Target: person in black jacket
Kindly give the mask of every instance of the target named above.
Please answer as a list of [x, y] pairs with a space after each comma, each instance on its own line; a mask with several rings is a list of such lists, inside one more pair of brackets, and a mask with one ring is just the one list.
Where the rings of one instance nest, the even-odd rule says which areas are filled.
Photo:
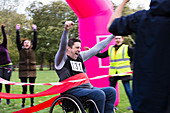
[[[134, 49], [133, 48], [129, 46], [124, 44], [123, 41], [124, 41], [124, 37], [120, 36], [116, 36], [115, 39], [116, 44], [114, 45], [112, 45], [109, 47], [113, 49], [108, 49], [108, 50], [102, 53], [98, 53], [96, 56], [100, 58], [103, 58], [110, 57], [110, 66], [109, 73], [110, 75], [122, 73], [129, 72], [131, 71], [131, 64], [133, 57], [133, 53]], [[128, 74], [126, 75], [122, 75], [110, 77], [109, 76], [110, 86], [115, 87], [116, 87], [117, 81], [120, 80], [122, 81], [124, 88], [129, 100], [129, 101], [132, 106], [132, 90], [130, 84], [130, 80], [132, 80], [132, 76]], [[129, 110], [132, 110], [131, 106], [130, 106], [126, 108]], [[115, 67], [115, 69], [113, 69], [112, 62]], [[116, 58], [119, 57], [121, 58]], [[127, 62], [129, 63], [124, 63]], [[120, 64], [121, 62], [121, 66]]]
[[[105, 51], [101, 53], [98, 53], [96, 56], [100, 58], [104, 58], [109, 57], [110, 59], [110, 64], [109, 75], [119, 74], [121, 73], [130, 72], [131, 70], [131, 64], [133, 57], [133, 53], [134, 49], [131, 47], [123, 43], [124, 39], [124, 37], [120, 36], [115, 36], [115, 45], [110, 45], [108, 50]], [[121, 80], [123, 84], [125, 90], [129, 100], [130, 104], [132, 104], [132, 91], [130, 83], [130, 80], [132, 80], [132, 76], [128, 74], [126, 75], [122, 75], [109, 77], [110, 86], [114, 87], [115, 89], [118, 80]], [[130, 106], [126, 108], [129, 110], [132, 110], [131, 106]], [[85, 50], [89, 50], [91, 48], [85, 47], [84, 48]]]

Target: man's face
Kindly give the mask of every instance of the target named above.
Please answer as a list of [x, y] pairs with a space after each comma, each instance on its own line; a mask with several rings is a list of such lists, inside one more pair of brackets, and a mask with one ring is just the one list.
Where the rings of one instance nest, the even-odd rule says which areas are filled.
[[116, 36], [115, 39], [116, 45], [121, 45], [122, 44], [124, 40], [122, 36]]
[[80, 54], [81, 48], [81, 43], [79, 42], [75, 42], [73, 46], [71, 47], [73, 48], [68, 47], [67, 54], [69, 56], [73, 59], [76, 60], [79, 54]]
[[24, 46], [27, 50], [31, 45], [31, 42], [29, 40], [25, 40], [24, 42]]

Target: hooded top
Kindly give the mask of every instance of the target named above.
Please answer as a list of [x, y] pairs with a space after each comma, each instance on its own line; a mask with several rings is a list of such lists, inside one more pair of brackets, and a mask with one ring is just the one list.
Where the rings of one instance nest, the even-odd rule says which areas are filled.
[[136, 111], [147, 113], [170, 113], [170, 100], [170, 76], [169, 72], [170, 62], [170, 25], [170, 0], [152, 0], [150, 6], [150, 10], [144, 10], [138, 11], [133, 14], [125, 16], [115, 19], [115, 20], [110, 27], [109, 30], [114, 35], [121, 35], [125, 36], [134, 33], [136, 34], [136, 42], [134, 54], [134, 62], [133, 67], [134, 65], [133, 82], [133, 102], [132, 109]]
[[151, 0], [150, 7], [150, 12], [152, 15], [163, 16], [170, 16], [170, 1], [168, 0]]

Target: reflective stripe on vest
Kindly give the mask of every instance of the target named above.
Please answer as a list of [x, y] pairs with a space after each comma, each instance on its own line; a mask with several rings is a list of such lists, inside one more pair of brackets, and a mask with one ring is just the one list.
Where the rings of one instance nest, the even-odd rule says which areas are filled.
[[[130, 57], [128, 55], [128, 45], [122, 44], [124, 45], [121, 45], [117, 51], [117, 52], [115, 56], [115, 48], [114, 46], [110, 46], [109, 49], [108, 53], [110, 57], [110, 64], [109, 75], [116, 74], [116, 72], [119, 73], [129, 72], [131, 71], [130, 62]], [[124, 76], [123, 74], [122, 76]]]

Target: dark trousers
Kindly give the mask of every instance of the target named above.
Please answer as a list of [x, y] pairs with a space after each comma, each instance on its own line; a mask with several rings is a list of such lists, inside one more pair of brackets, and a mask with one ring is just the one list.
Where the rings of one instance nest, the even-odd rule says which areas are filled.
[[[6, 66], [3, 68], [4, 67], [0, 68], [0, 77], [6, 80], [10, 81], [11, 76], [12, 72], [12, 70], [13, 66], [11, 65], [7, 65], [9, 66]], [[10, 85], [5, 84], [6, 93], [10, 93]], [[0, 82], [0, 93], [2, 89], [2, 84]]]
[[[35, 81], [36, 77], [20, 77], [22, 83], [27, 83], [27, 79], [29, 79], [29, 83], [35, 83]], [[30, 85], [29, 89], [30, 87], [30, 94], [33, 94], [34, 92], [34, 85]], [[22, 86], [23, 90], [22, 94], [26, 94], [27, 92], [27, 86]], [[34, 103], [34, 98], [31, 98], [31, 103]], [[25, 103], [25, 98], [23, 98], [22, 101], [22, 103]]]

